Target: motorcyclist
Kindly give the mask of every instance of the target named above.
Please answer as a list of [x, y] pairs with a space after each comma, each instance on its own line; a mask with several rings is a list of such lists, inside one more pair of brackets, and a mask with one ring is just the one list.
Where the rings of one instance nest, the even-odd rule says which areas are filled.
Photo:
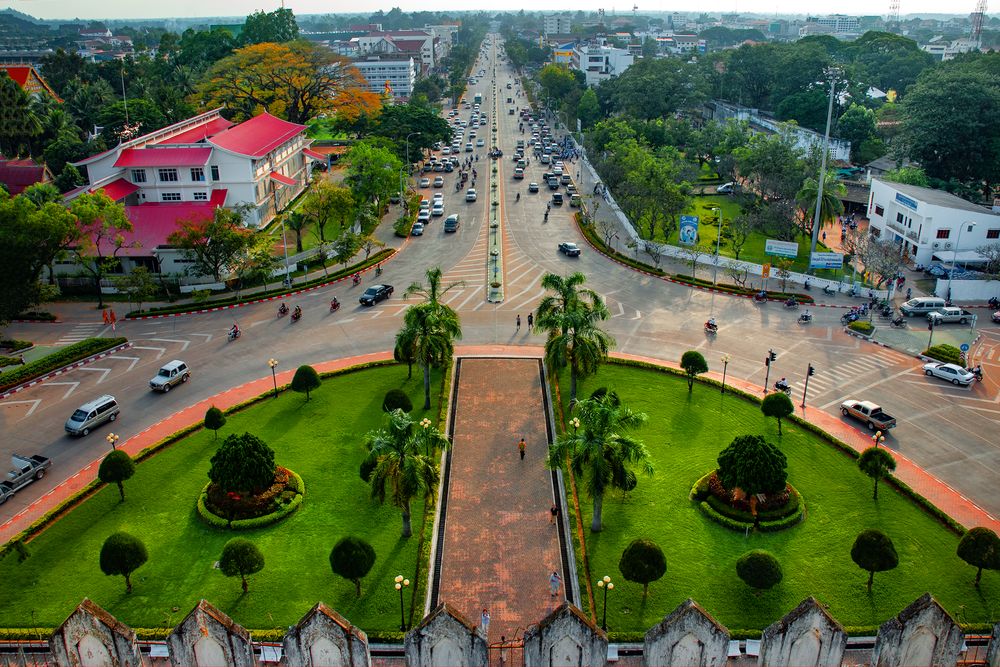
[[520, 197], [520, 193], [519, 191], [516, 195], [516, 201], [518, 201], [519, 203]]
[[707, 329], [713, 331], [717, 331], [718, 327], [715, 318], [711, 316], [707, 321], [705, 325]]
[[785, 306], [789, 307], [793, 307], [797, 306], [797, 302], [794, 297], [789, 297], [785, 302]]
[[978, 364], [974, 367], [966, 369], [980, 380], [981, 380], [983, 376], [982, 366]]
[[331, 310], [335, 310], [339, 308], [340, 306], [339, 299], [338, 301], [337, 297], [333, 297], [330, 303]]
[[288, 308], [286, 304], [285, 303], [281, 303], [278, 310], [279, 311], [279, 315], [283, 315], [287, 313], [288, 312]]
[[766, 300], [766, 296], [767, 296], [766, 290], [762, 290], [756, 293], [755, 296], [756, 299], [761, 301]]
[[809, 290], [811, 289], [811, 285], [809, 277], [808, 279], [807, 277], [804, 283], [804, 288], [805, 290]]
[[812, 314], [808, 311], [810, 310], [805, 310], [800, 316], [800, 320], [806, 321], [810, 321], [812, 318]]
[[240, 334], [240, 330], [237, 323], [234, 322], [232, 326], [229, 331], [229, 338], [237, 338]]
[[775, 388], [784, 391], [788, 389], [789, 385], [785, 377], [783, 377], [775, 383]]
[[301, 306], [297, 305], [294, 310], [293, 313], [293, 317], [297, 319], [301, 317], [302, 313]]

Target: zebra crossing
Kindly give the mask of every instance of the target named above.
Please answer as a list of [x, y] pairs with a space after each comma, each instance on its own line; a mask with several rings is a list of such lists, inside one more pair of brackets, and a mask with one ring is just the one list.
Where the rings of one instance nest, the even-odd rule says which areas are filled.
[[[881, 372], [898, 364], [907, 357], [891, 350], [880, 348], [861, 355], [841, 356], [834, 367], [824, 369], [821, 364], [814, 364], [815, 374], [809, 378], [808, 387], [809, 396], [814, 396], [838, 389], [849, 383], [856, 384], [863, 375]], [[800, 395], [805, 385], [805, 377], [800, 380], [791, 381], [792, 395]]]
[[65, 333], [53, 344], [57, 346], [64, 346], [79, 342], [91, 337], [99, 336], [102, 330], [106, 328], [106, 325], [99, 323], [89, 324], [91, 323], [82, 323], [73, 326]]

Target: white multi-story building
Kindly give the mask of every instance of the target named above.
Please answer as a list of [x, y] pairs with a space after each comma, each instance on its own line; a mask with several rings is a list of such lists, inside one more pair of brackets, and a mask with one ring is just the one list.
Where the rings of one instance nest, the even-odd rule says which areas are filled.
[[[714, 100], [705, 104], [703, 116], [706, 120], [714, 120], [721, 123], [731, 119], [747, 122], [752, 132], [763, 132], [784, 136], [791, 140], [797, 148], [805, 152], [815, 149], [822, 150], [825, 135], [792, 123], [780, 121], [771, 115], [754, 109], [719, 100]], [[851, 141], [830, 137], [828, 147], [828, 153], [832, 159], [846, 162], [850, 162]]]
[[605, 46], [582, 45], [577, 47], [574, 51], [572, 66], [585, 73], [585, 81], [588, 86], [593, 86], [605, 80], [621, 74], [634, 63], [634, 57], [628, 50]]
[[546, 15], [543, 20], [543, 30], [545, 35], [565, 35], [571, 33], [571, 16], [567, 14]]
[[174, 273], [183, 271], [185, 262], [167, 240], [181, 221], [210, 219], [217, 207], [249, 209], [244, 224], [254, 228], [266, 227], [283, 208], [306, 187], [310, 174], [310, 160], [325, 162], [326, 157], [310, 149], [305, 126], [285, 121], [265, 113], [236, 125], [221, 116], [221, 108], [200, 115], [124, 142], [110, 150], [74, 163], [77, 167], [87, 167], [88, 184], [68, 194], [66, 199], [72, 199], [84, 192], [102, 191], [114, 200], [123, 203], [134, 230], [125, 234], [125, 247], [119, 251], [124, 271], [141, 264], [155, 272]]
[[380, 95], [385, 93], [387, 84], [391, 91], [392, 96], [398, 98], [408, 98], [412, 93], [416, 78], [416, 68], [412, 58], [396, 59], [390, 55], [379, 58], [372, 58], [364, 60], [357, 60], [352, 63], [359, 71], [367, 83], [369, 91]]
[[985, 244], [1000, 242], [1000, 212], [974, 204], [944, 191], [875, 179], [871, 181], [868, 211], [871, 232], [880, 238], [891, 239], [900, 246], [902, 254], [916, 264], [928, 264], [934, 262], [979, 264], [984, 260], [974, 249]]

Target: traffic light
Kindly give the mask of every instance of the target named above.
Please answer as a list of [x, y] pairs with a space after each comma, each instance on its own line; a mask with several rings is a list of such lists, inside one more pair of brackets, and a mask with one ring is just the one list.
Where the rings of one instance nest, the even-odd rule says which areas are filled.
[[808, 366], [808, 371], [807, 369], [808, 376], [813, 376], [815, 372], [814, 366], [813, 368], [811, 364], [809, 365]]
[[776, 353], [772, 351], [774, 350], [769, 350], [769, 360], [771, 361], [775, 361], [776, 359]]
[[765, 366], [770, 366], [771, 359], [769, 355], [768, 357], [765, 358]]

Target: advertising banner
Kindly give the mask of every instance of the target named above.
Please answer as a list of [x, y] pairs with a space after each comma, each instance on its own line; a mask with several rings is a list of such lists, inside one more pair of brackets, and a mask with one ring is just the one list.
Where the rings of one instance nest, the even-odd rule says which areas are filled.
[[789, 258], [793, 258], [797, 257], [799, 247], [797, 242], [789, 242], [771, 239], [767, 239], [765, 245], [765, 254]]
[[843, 254], [832, 252], [812, 252], [810, 259], [810, 268], [829, 269], [840, 269], [843, 265]]
[[682, 215], [680, 218], [679, 235], [679, 242], [683, 245], [696, 245], [698, 236], [699, 216], [694, 216]]

